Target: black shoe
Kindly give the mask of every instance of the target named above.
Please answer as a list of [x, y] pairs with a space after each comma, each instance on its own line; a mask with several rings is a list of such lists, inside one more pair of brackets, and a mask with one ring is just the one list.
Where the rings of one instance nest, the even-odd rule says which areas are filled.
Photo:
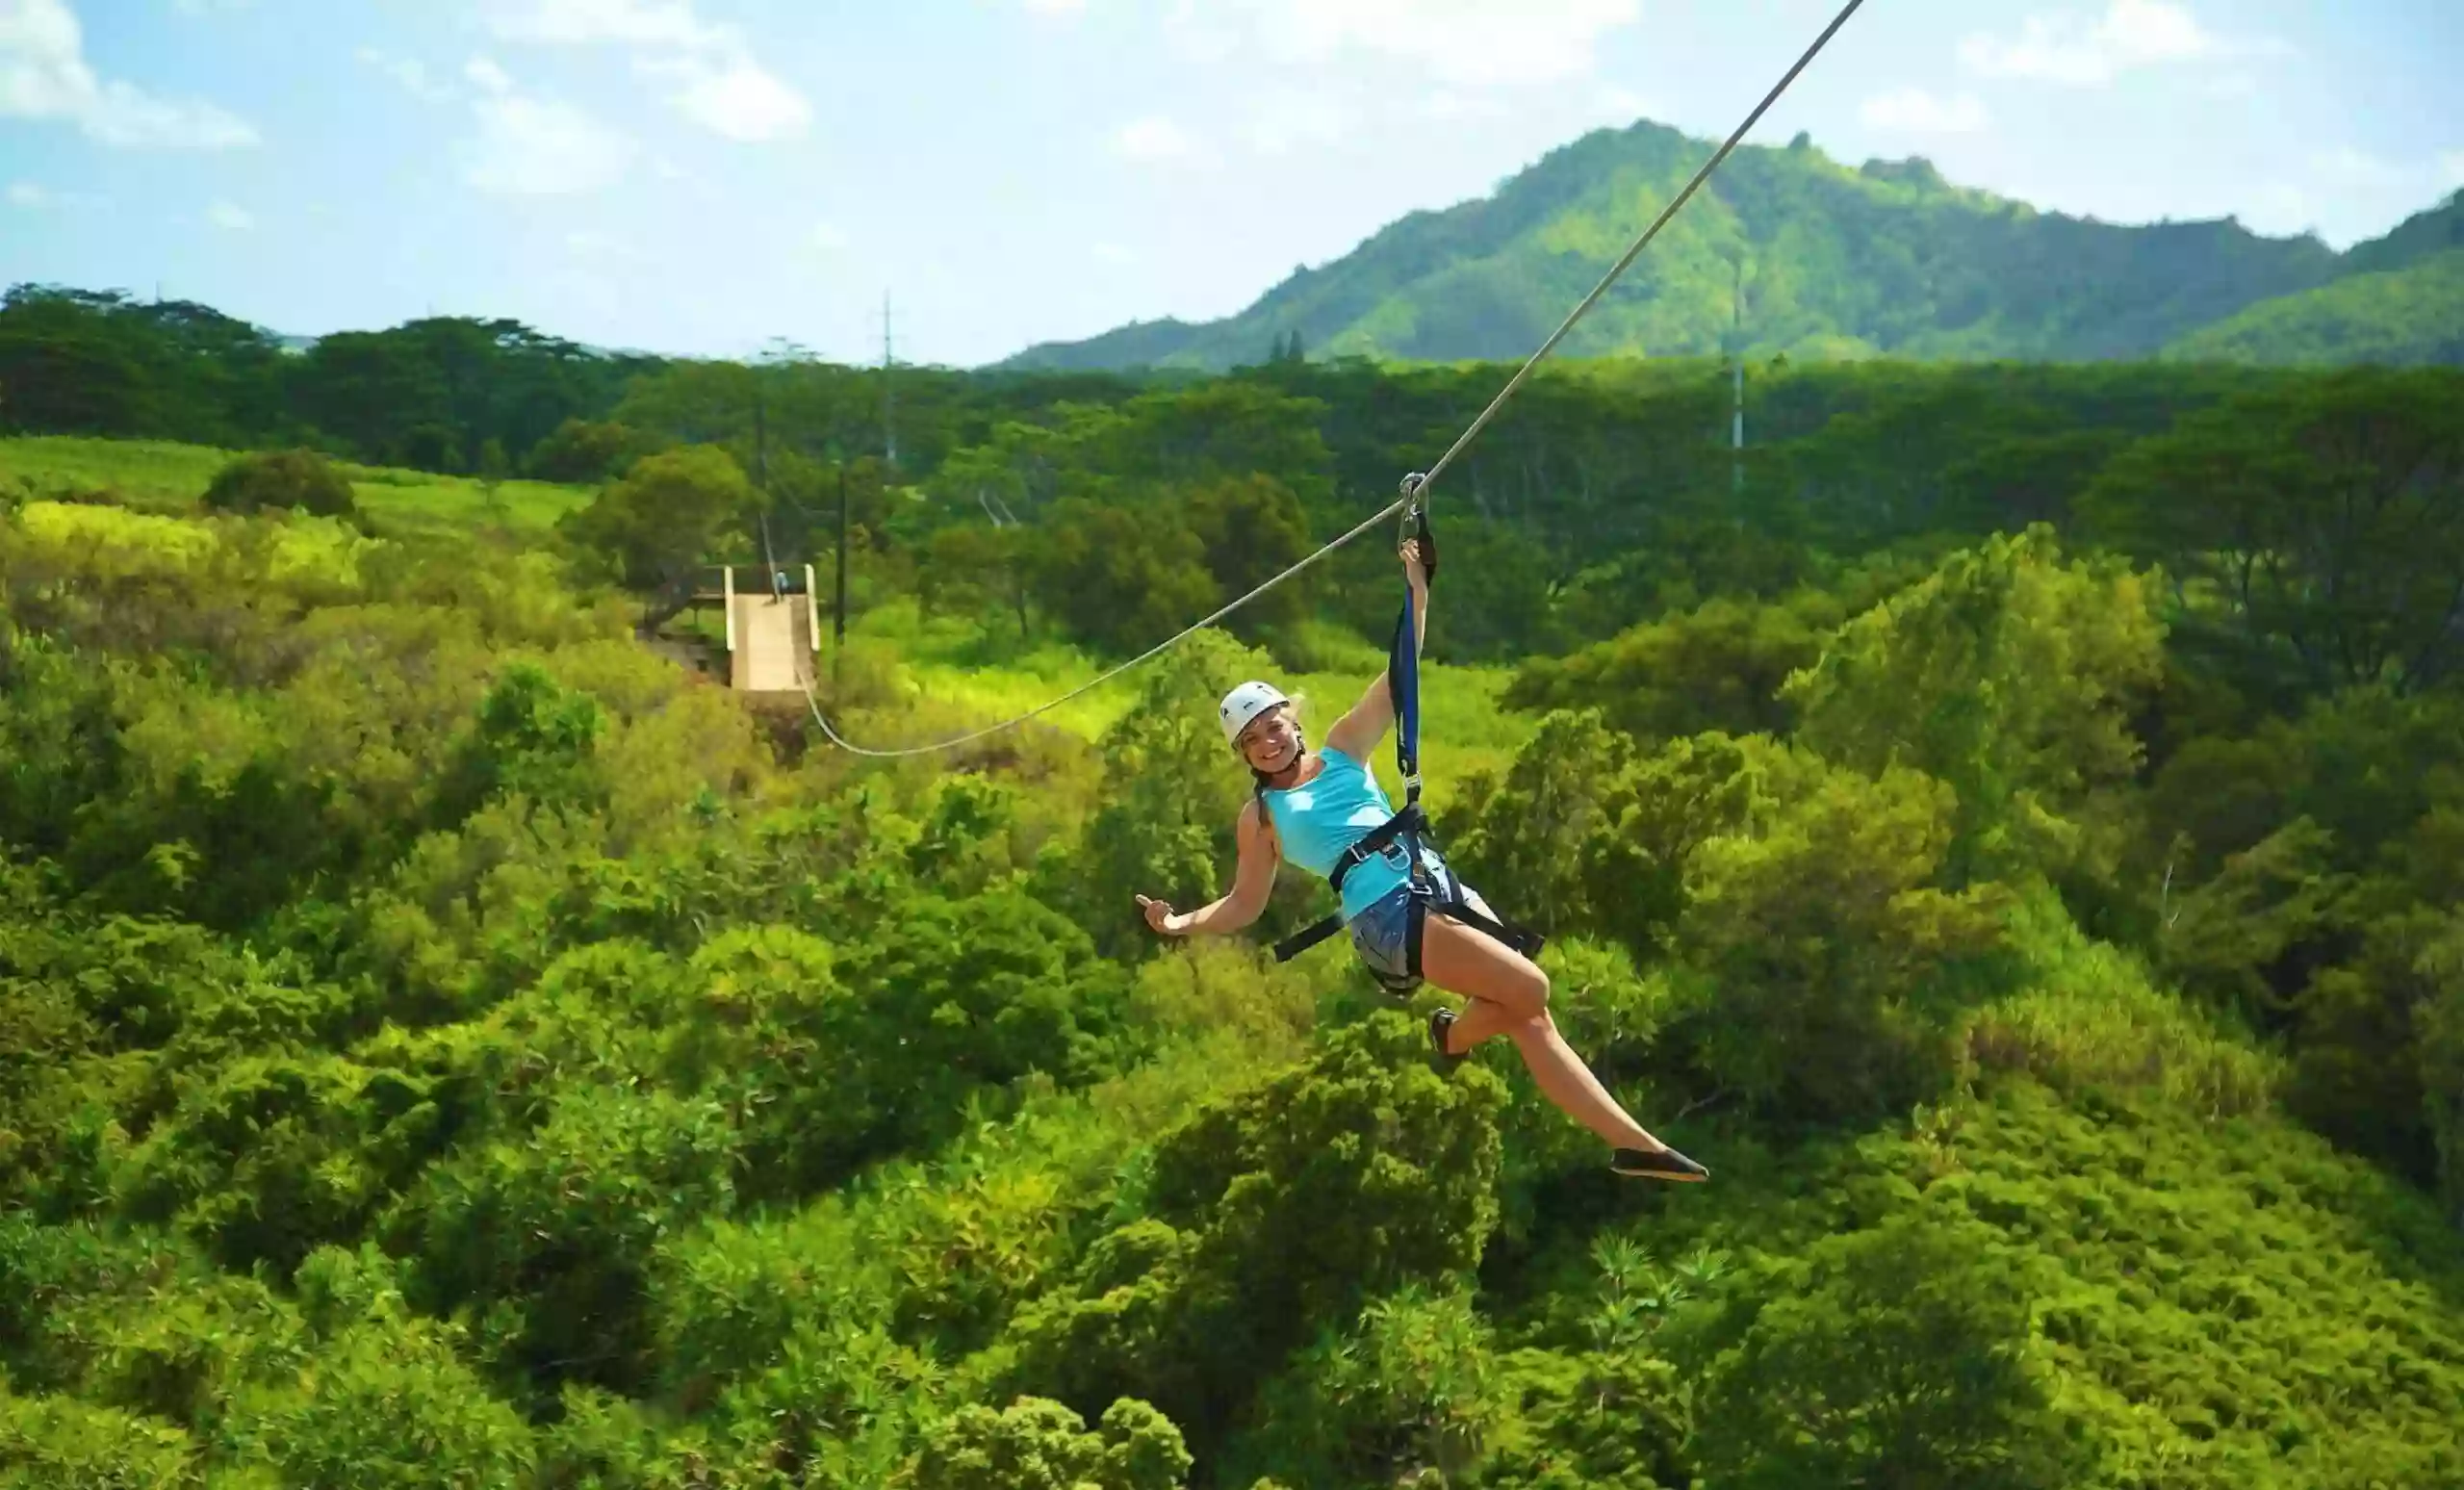
[[1458, 1054], [1450, 1051], [1448, 1046], [1449, 1036], [1456, 1016], [1452, 1012], [1441, 1008], [1433, 1012], [1428, 1021], [1430, 1040], [1436, 1053], [1450, 1070], [1458, 1066], [1468, 1057], [1468, 1052]]
[[1620, 1176], [1656, 1178], [1683, 1182], [1698, 1182], [1707, 1179], [1708, 1170], [1672, 1148], [1651, 1151], [1628, 1148], [1615, 1150], [1610, 1169]]

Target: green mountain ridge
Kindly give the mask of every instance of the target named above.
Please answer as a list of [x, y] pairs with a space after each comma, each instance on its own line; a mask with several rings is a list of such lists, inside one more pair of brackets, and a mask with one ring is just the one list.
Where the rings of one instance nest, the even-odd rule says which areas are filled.
[[[2384, 237], [2339, 254], [2313, 236], [2266, 238], [2231, 219], [2124, 225], [2057, 214], [1948, 181], [1924, 158], [1848, 166], [1827, 157], [1802, 133], [1785, 146], [1740, 146], [1563, 345], [1566, 356], [1719, 354], [1740, 340], [1733, 320], [1742, 279], [1746, 351], [1820, 359], [1880, 355], [1931, 359], [2082, 360], [2154, 356], [2263, 303], [2318, 291], [2352, 273], [2398, 270], [2464, 238], [2464, 197], [2419, 215]], [[1666, 126], [1643, 122], [1591, 133], [1557, 149], [1483, 197], [1400, 218], [1327, 266], [1298, 270], [1241, 313], [1214, 322], [1138, 321], [1087, 340], [1033, 346], [997, 367], [1050, 370], [1224, 369], [1262, 360], [1296, 334], [1310, 355], [1407, 361], [1518, 360], [1538, 345], [1699, 166], [1711, 146]], [[2440, 361], [2439, 324], [2432, 318], [2390, 360]]]
[[2182, 359], [2286, 364], [2333, 364], [2367, 362], [2394, 365], [2464, 365], [2464, 246], [2441, 251], [2401, 268], [2354, 273], [2315, 290], [2267, 300], [2171, 344], [2164, 355]]

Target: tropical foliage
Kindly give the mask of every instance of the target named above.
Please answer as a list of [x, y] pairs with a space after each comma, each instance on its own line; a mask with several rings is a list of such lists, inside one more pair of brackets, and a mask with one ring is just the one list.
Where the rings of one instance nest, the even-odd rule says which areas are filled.
[[[0, 444], [0, 1483], [611, 1487], [1373, 1486], [2391, 1486], [2464, 1478], [2464, 634], [2456, 372], [1867, 367], [1757, 370], [1746, 455], [1716, 443], [1724, 387], [1705, 366], [1553, 370], [1440, 484], [1427, 758], [1441, 837], [1471, 884], [1549, 933], [1553, 1010], [1567, 1038], [1647, 1124], [1711, 1166], [1706, 1188], [1619, 1181], [1496, 1041], [1451, 1071], [1338, 945], [1279, 964], [1251, 942], [1157, 943], [1130, 897], [1219, 894], [1246, 779], [1224, 756], [1211, 704], [1241, 677], [1286, 678], [1317, 729], [1374, 677], [1399, 588], [1384, 522], [1261, 604], [1069, 707], [937, 758], [875, 764], [829, 749], [805, 720], [680, 667], [699, 566], [769, 557], [848, 561], [850, 646], [829, 657], [819, 702], [854, 738], [889, 744], [957, 732], [1044, 702], [1360, 524], [1495, 388], [1499, 368], [1388, 372], [1285, 360], [1186, 385], [902, 372], [897, 461], [872, 449], [862, 373], [802, 364], [660, 367], [515, 428], [493, 393], [456, 408], [555, 487], [281, 457], [226, 455], [56, 436]], [[353, 455], [399, 459], [372, 411], [317, 404]], [[1288, 874], [1266, 924], [1293, 926], [1328, 897]], [[197, 432], [296, 450], [279, 424]]]

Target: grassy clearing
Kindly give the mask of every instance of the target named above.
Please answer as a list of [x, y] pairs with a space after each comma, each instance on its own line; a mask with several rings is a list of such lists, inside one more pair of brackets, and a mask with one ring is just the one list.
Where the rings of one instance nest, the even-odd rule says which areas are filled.
[[[190, 513], [217, 473], [236, 452], [209, 447], [164, 442], [47, 436], [0, 439], [0, 487], [15, 487], [31, 498], [63, 500], [100, 492], [136, 510], [167, 514]], [[501, 481], [492, 495], [478, 480], [337, 461], [335, 466], [351, 483], [358, 502], [381, 527], [392, 530], [466, 529], [487, 525], [545, 532], [559, 517], [587, 503], [592, 494], [587, 488], [524, 480]]]
[[[984, 632], [972, 620], [922, 616], [911, 600], [902, 599], [865, 611], [850, 620], [850, 645], [887, 648], [897, 659], [901, 695], [939, 715], [988, 722], [1023, 713], [1095, 678], [1110, 664], [1059, 642], [1045, 642], [988, 665], [981, 659]], [[1503, 711], [1497, 702], [1514, 674], [1510, 667], [1424, 665], [1423, 773], [1436, 795], [1470, 770], [1503, 770], [1536, 727], [1536, 718]], [[1272, 681], [1303, 702], [1305, 719], [1314, 738], [1356, 701], [1376, 674], [1374, 667], [1280, 674]], [[1097, 739], [1137, 703], [1147, 671], [1141, 667], [1040, 717], [1041, 722]], [[1373, 763], [1381, 783], [1400, 800], [1390, 746]], [[819, 659], [826, 675], [831, 662], [827, 640]]]
[[[974, 620], [922, 615], [911, 598], [864, 608], [851, 623], [850, 643], [886, 649], [897, 662], [897, 692], [927, 714], [988, 721], [1015, 716], [1089, 681], [1109, 665], [1060, 642], [1045, 641], [1022, 650], [988, 650], [985, 629]], [[194, 513], [196, 501], [234, 450], [170, 442], [47, 436], [0, 439], [0, 488], [15, 487], [31, 500], [70, 503], [99, 492], [136, 513], [173, 517]], [[542, 533], [592, 496], [588, 488], [521, 480], [500, 482], [493, 494], [477, 480], [337, 461], [362, 507], [385, 532], [468, 530], [487, 526]], [[1424, 684], [1424, 767], [1434, 796], [1474, 769], [1504, 769], [1535, 723], [1496, 706], [1511, 669], [1429, 665]], [[1320, 732], [1360, 695], [1383, 661], [1378, 647], [1348, 636], [1315, 650], [1357, 657], [1353, 666], [1283, 674], [1278, 684], [1306, 701], [1307, 717]], [[1137, 701], [1144, 670], [1136, 670], [1040, 717], [1042, 723], [1097, 739]], [[724, 620], [715, 612], [678, 618], [667, 629], [719, 643]], [[1389, 752], [1375, 765], [1389, 793], [1400, 793]], [[826, 640], [819, 660], [826, 676], [831, 654]]]

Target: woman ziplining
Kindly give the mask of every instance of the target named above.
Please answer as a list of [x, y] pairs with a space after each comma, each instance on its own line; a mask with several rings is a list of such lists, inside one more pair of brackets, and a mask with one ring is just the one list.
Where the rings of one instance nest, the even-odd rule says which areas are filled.
[[[1275, 948], [1280, 960], [1347, 926], [1359, 959], [1388, 992], [1407, 997], [1424, 980], [1467, 1000], [1461, 1015], [1441, 1008], [1429, 1019], [1429, 1041], [1450, 1069], [1483, 1041], [1501, 1035], [1512, 1040], [1539, 1089], [1555, 1106], [1612, 1146], [1611, 1170], [1621, 1175], [1700, 1182], [1708, 1171], [1655, 1137], [1626, 1112], [1566, 1042], [1548, 1011], [1549, 978], [1534, 963], [1541, 938], [1499, 919], [1476, 891], [1460, 884], [1428, 839], [1418, 803], [1417, 669], [1435, 555], [1415, 491], [1410, 517], [1419, 532], [1400, 546], [1408, 588], [1387, 668], [1328, 732], [1322, 750], [1309, 751], [1293, 702], [1267, 682], [1245, 681], [1223, 698], [1218, 712], [1228, 742], [1254, 776], [1255, 791], [1236, 821], [1238, 862], [1230, 892], [1187, 914], [1143, 894], [1136, 898], [1150, 929], [1167, 936], [1229, 935], [1253, 924], [1265, 909], [1280, 861], [1286, 857], [1333, 883], [1342, 910]], [[1378, 744], [1399, 723], [1398, 757], [1411, 798], [1398, 814], [1365, 763]]]

